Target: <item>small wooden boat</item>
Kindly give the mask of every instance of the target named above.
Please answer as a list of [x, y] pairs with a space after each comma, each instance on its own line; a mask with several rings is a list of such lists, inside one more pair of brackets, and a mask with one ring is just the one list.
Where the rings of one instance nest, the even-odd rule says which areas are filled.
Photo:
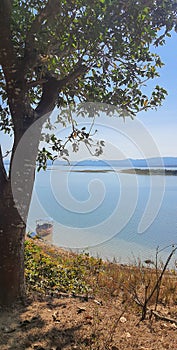
[[37, 220], [36, 223], [36, 232], [38, 236], [43, 238], [44, 237], [52, 234], [53, 232], [53, 223], [50, 219], [50, 221], [41, 220]]

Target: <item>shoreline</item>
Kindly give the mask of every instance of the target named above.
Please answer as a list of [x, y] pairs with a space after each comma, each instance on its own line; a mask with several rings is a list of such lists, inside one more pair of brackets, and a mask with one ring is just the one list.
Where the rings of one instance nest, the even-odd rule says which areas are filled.
[[[56, 256], [60, 255], [64, 258], [71, 258], [81, 256], [87, 256], [88, 258], [101, 260], [103, 264], [115, 264], [118, 266], [128, 268], [134, 268], [138, 266], [140, 264], [145, 268], [149, 268], [153, 269], [155, 259], [155, 249], [154, 252], [154, 256], [147, 255], [146, 257], [138, 256], [135, 259], [135, 256], [133, 255], [125, 260], [124, 262], [119, 258], [115, 256], [109, 259], [109, 257], [106, 258], [102, 257], [98, 254], [93, 254], [93, 252], [89, 252], [88, 250], [84, 251], [74, 250], [67, 248], [61, 247], [56, 245], [52, 242], [48, 240], [41, 237], [32, 238], [28, 236], [26, 236], [24, 241], [28, 241], [32, 242], [37, 245], [49, 255], [49, 251], [52, 251], [52, 257], [54, 253]], [[158, 258], [159, 262], [159, 267], [162, 262], [165, 264], [167, 257], [170, 253], [170, 251], [174, 248], [170, 245], [165, 247], [164, 246], [164, 250], [171, 247], [171, 250], [168, 251], [167, 255], [163, 257], [160, 254]], [[167, 270], [170, 273], [175, 268], [177, 261], [175, 257], [174, 255], [168, 265]], [[146, 262], [146, 261], [150, 261], [150, 267]]]
[[84, 167], [81, 168], [83, 169], [65, 169], [59, 170], [63, 172], [76, 173], [112, 173], [112, 172], [129, 174], [146, 175], [158, 175], [173, 176], [177, 176], [177, 169], [159, 168], [137, 168], [139, 167], [133, 168], [135, 167], [129, 168], [125, 168], [113, 167], [113, 168], [108, 166], [108, 167], [103, 169], [102, 167], [94, 168], [93, 169], [89, 168], [84, 169]]
[[123, 169], [119, 171], [122, 173], [129, 174], [146, 175], [150, 175], [148, 176], [155, 175], [172, 176], [177, 176], [177, 170], [171, 170], [164, 168], [166, 169], [160, 168], [156, 169], [152, 168], [145, 169], [139, 168], [130, 168], [126, 169]]

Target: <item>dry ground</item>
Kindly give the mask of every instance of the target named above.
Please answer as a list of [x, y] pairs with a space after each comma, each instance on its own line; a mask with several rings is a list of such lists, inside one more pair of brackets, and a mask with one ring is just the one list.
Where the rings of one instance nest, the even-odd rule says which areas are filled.
[[[133, 307], [123, 302], [122, 298], [116, 294], [110, 298], [106, 297], [105, 300], [99, 296], [93, 296], [88, 299], [79, 295], [73, 296], [68, 293], [56, 293], [55, 296], [43, 295], [34, 292], [30, 292], [23, 306], [17, 305], [0, 313], [0, 350], [61, 350], [59, 349], [69, 350], [73, 349], [78, 350], [90, 349], [91, 350], [129, 350], [133, 349], [144, 350], [177, 350], [177, 323], [170, 322], [162, 320], [157, 320], [153, 315], [152, 317], [140, 322], [140, 311], [137, 306]], [[175, 318], [177, 321], [177, 306], [173, 305], [169, 311], [168, 307], [161, 305], [158, 309], [163, 315]]]

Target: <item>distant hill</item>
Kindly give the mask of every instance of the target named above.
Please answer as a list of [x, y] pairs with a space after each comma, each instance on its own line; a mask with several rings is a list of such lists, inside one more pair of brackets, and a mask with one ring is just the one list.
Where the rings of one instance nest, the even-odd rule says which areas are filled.
[[[151, 168], [162, 167], [167, 168], [172, 167], [170, 168], [176, 167], [177, 169], [177, 157], [153, 157], [155, 158], [141, 159], [134, 159], [128, 158], [130, 159], [116, 160], [98, 160], [92, 159], [75, 162], [71, 162], [70, 164], [75, 166], [100, 167], [104, 167], [109, 166], [107, 167], [133, 168], [143, 168], [141, 167]], [[53, 165], [57, 165], [68, 166], [67, 162], [63, 160], [56, 160]], [[47, 162], [48, 166], [52, 166], [52, 161], [48, 160]], [[5, 160], [5, 165], [8, 166], [9, 164], [9, 160]]]
[[86, 160], [78, 162], [73, 162], [70, 164], [77, 166], [86, 166], [103, 167], [107, 166], [116, 167], [134, 167], [132, 168], [137, 167], [135, 168], [142, 167], [166, 167], [164, 168], [171, 167], [177, 167], [177, 157], [165, 157], [161, 158], [155, 157], [157, 158], [139, 159], [134, 159], [114, 160]]
[[177, 167], [177, 157], [164, 157], [160, 158], [156, 157], [157, 158], [150, 158], [146, 160], [142, 159], [140, 159], [132, 160], [132, 164], [135, 166], [145, 167], [149, 166], [147, 167]]

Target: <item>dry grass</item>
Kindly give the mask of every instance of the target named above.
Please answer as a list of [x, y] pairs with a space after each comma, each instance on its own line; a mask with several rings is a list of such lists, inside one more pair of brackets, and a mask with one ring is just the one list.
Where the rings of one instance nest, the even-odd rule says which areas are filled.
[[[62, 350], [122, 350], [126, 349], [151, 350], [157, 349], [162, 350], [176, 350], [177, 334], [177, 273], [176, 268], [170, 271], [166, 271], [163, 276], [158, 298], [158, 303], [156, 307], [156, 292], [148, 302], [148, 308], [145, 321], [141, 322], [142, 308], [146, 295], [151, 293], [163, 268], [162, 264], [158, 270], [151, 264], [143, 264], [139, 261], [136, 266], [130, 266], [107, 262], [84, 255], [78, 255], [46, 245], [38, 240], [35, 245], [33, 241], [29, 240], [27, 246], [27, 269], [28, 297], [25, 306], [18, 305], [0, 314], [0, 340], [1, 350]], [[164, 316], [164, 320], [151, 312], [156, 309], [157, 315]], [[60, 278], [56, 277], [59, 272]]]

